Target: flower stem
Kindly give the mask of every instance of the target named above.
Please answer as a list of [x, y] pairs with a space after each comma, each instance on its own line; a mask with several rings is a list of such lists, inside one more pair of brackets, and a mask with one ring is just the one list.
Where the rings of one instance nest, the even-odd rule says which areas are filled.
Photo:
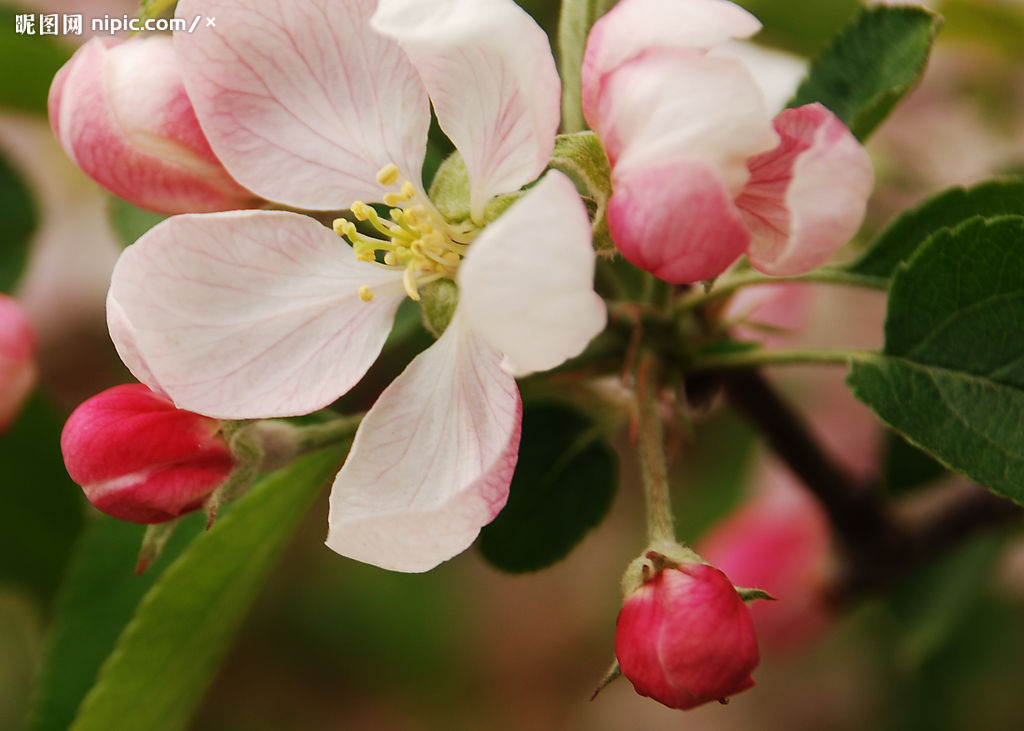
[[777, 277], [765, 275], [755, 271], [747, 271], [720, 279], [709, 292], [699, 288], [694, 290], [676, 302], [675, 313], [680, 314], [689, 311], [709, 302], [729, 295], [743, 287], [753, 285], [792, 282], [821, 283], [854, 286], [885, 291], [890, 284], [887, 278], [861, 275], [836, 268], [823, 268], [802, 275]]
[[833, 348], [795, 349], [773, 348], [752, 348], [747, 350], [706, 354], [695, 356], [686, 369], [691, 372], [727, 369], [746, 369], [774, 365], [795, 365], [816, 364], [847, 365], [854, 361], [867, 361], [877, 355], [876, 351], [864, 349]]
[[650, 353], [644, 353], [637, 372], [636, 387], [638, 414], [637, 434], [647, 517], [648, 544], [652, 545], [676, 543], [673, 513], [671, 507], [667, 470], [660, 414], [657, 407], [656, 396], [658, 390], [654, 356]]
[[342, 443], [352, 438], [364, 415], [358, 414], [349, 416], [339, 417], [326, 422], [301, 426], [296, 428], [298, 432], [298, 450], [300, 455], [328, 446]]

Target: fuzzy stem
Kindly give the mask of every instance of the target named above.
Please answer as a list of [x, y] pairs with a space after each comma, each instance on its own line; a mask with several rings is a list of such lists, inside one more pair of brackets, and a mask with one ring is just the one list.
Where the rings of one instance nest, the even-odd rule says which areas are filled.
[[687, 370], [692, 372], [725, 369], [743, 369], [774, 365], [804, 365], [808, 364], [847, 365], [854, 361], [866, 361], [877, 355], [876, 351], [861, 349], [835, 348], [790, 349], [778, 348], [753, 348], [753, 349], [696, 356], [688, 366]]
[[653, 355], [645, 352], [638, 369], [636, 383], [638, 414], [637, 434], [647, 517], [648, 545], [676, 544], [673, 513], [671, 506], [666, 461], [660, 414], [657, 407], [656, 397], [658, 389]]

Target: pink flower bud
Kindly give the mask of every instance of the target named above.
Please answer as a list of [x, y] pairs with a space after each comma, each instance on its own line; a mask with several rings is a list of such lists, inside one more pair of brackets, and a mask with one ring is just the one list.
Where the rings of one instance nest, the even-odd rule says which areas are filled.
[[832, 614], [824, 595], [830, 552], [830, 531], [828, 519], [820, 505], [785, 469], [775, 466], [765, 475], [770, 481], [766, 489], [725, 518], [700, 542], [700, 554], [721, 567], [741, 586], [763, 589], [773, 596], [777, 601], [757, 601], [750, 607], [759, 637], [771, 647], [781, 650], [796, 649], [821, 634], [829, 624]]
[[61, 445], [66, 467], [72, 479], [82, 487], [88, 499], [100, 510], [117, 518], [139, 523], [163, 522], [200, 507], [210, 493], [223, 483], [235, 465], [235, 461], [219, 431], [220, 423], [216, 420], [176, 408], [169, 400], [139, 383], [113, 387], [87, 400], [71, 414], [62, 432]]
[[650, 697], [670, 707], [686, 710], [710, 701], [723, 699], [754, 686], [751, 673], [760, 660], [751, 613], [725, 574], [706, 564], [692, 563], [660, 571], [627, 598], [618, 617], [616, 636], [616, 654], [622, 671], [639, 694]]
[[49, 117], [55, 134], [69, 157], [87, 174], [115, 194], [139, 206], [163, 213], [205, 212], [250, 207], [259, 201], [251, 192], [241, 187], [227, 172], [212, 151], [200, 127], [182, 81], [170, 36], [152, 36], [109, 46], [97, 38], [83, 45], [55, 76], [49, 92]]
[[14, 419], [26, 397], [31, 391], [36, 379], [36, 371], [34, 362], [35, 340], [33, 329], [21, 308], [15, 300], [0, 293], [0, 432], [6, 429]]

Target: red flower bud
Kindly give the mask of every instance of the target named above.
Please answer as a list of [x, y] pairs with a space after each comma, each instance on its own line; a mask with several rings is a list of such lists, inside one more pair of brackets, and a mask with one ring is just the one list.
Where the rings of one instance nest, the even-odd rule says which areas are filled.
[[759, 638], [770, 647], [781, 650], [796, 649], [818, 636], [828, 627], [833, 613], [824, 596], [830, 556], [830, 526], [825, 512], [810, 494], [784, 469], [773, 465], [765, 474], [765, 489], [724, 518], [699, 544], [700, 554], [724, 570], [740, 586], [763, 589], [772, 595], [777, 601], [758, 601], [751, 608]]
[[251, 207], [259, 200], [230, 176], [213, 153], [201, 129], [178, 70], [172, 39], [168, 36], [153, 36], [108, 46], [98, 38], [84, 44], [55, 76], [49, 92], [49, 116], [54, 132], [67, 154], [83, 171], [113, 193], [141, 207], [164, 213], [204, 212]]
[[619, 615], [616, 634], [616, 653], [622, 672], [632, 683], [637, 692], [671, 707], [686, 710], [713, 700], [720, 700], [753, 686], [752, 672], [760, 658], [751, 614], [727, 577], [720, 571], [706, 564], [692, 563], [660, 571], [627, 598]]
[[223, 483], [236, 463], [219, 431], [220, 423], [216, 420], [176, 408], [167, 398], [140, 384], [115, 386], [87, 400], [71, 414], [62, 432], [61, 445], [66, 467], [72, 479], [82, 487], [88, 499], [101, 511], [118, 518], [139, 523], [165, 522], [200, 507], [210, 493]]
[[26, 397], [30, 393], [35, 382], [36, 372], [34, 361], [35, 343], [34, 331], [23, 311], [15, 300], [0, 293], [0, 433], [4, 430], [14, 419]]

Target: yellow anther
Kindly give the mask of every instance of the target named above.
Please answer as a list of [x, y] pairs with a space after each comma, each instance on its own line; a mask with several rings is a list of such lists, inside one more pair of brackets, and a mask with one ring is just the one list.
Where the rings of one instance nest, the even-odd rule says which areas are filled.
[[401, 187], [401, 194], [404, 200], [409, 200], [413, 198], [416, 194], [415, 188], [410, 181], [404, 181]]
[[362, 301], [366, 302], [370, 302], [374, 298], [374, 294], [371, 290], [369, 286], [364, 285], [358, 288], [358, 295]]
[[367, 221], [372, 210], [368, 205], [360, 201], [354, 201], [350, 208], [357, 220], [362, 221]]
[[397, 181], [399, 173], [399, 168], [393, 163], [385, 166], [379, 170], [376, 176], [377, 181], [383, 185], [392, 185]]
[[389, 266], [394, 266], [397, 262], [397, 258], [393, 252], [387, 252], [384, 257], [384, 263]]
[[399, 194], [395, 193], [388, 193], [383, 196], [383, 201], [387, 206], [392, 207], [396, 206], [405, 199]]
[[346, 236], [347, 231], [346, 224], [352, 225], [347, 219], [342, 218], [338, 218], [333, 221], [332, 226], [334, 233], [340, 237]]
[[460, 260], [460, 256], [453, 251], [445, 251], [443, 255], [444, 260], [453, 264], [458, 264]]

